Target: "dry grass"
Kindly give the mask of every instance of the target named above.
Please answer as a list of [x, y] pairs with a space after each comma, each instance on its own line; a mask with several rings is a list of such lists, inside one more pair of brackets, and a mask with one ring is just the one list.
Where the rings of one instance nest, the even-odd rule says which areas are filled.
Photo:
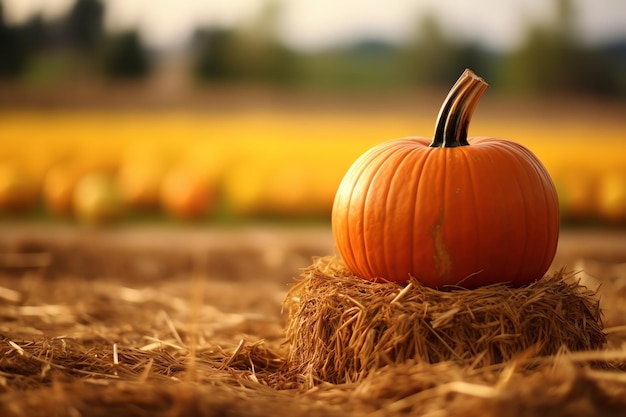
[[[488, 315], [482, 312], [488, 302], [477, 293], [473, 301], [455, 305], [447, 315], [438, 304], [455, 292], [436, 294], [429, 302], [430, 325], [449, 345], [426, 360], [402, 358], [420, 345], [410, 347], [395, 336], [388, 338], [398, 346], [394, 354], [376, 349], [368, 337], [359, 338], [363, 351], [356, 357], [365, 357], [366, 350], [381, 351], [374, 367], [341, 378], [318, 373], [311, 385], [311, 375], [293, 371], [294, 347], [286, 343], [293, 335], [294, 315], [280, 314], [283, 300], [293, 304], [292, 296], [315, 278], [310, 275], [324, 264], [327, 271], [340, 271], [338, 264], [315, 263], [289, 291], [284, 279], [260, 275], [225, 281], [186, 269], [174, 275], [132, 280], [113, 264], [103, 275], [91, 270], [90, 278], [40, 266], [19, 274], [0, 272], [0, 416], [17, 416], [252, 416], [288, 415], [299, 416], [398, 416], [407, 414], [437, 416], [563, 416], [622, 415], [626, 405], [626, 362], [624, 306], [626, 282], [622, 263], [597, 263], [581, 260], [582, 266], [598, 275], [580, 274], [551, 278], [541, 284], [546, 296], [503, 289], [511, 308], [528, 308], [514, 320], [502, 305]], [[477, 355], [486, 339], [465, 352], [450, 345], [451, 337], [476, 337], [474, 331], [489, 329], [497, 320], [511, 320], [492, 352]], [[384, 299], [390, 313], [397, 310], [411, 315], [409, 304], [420, 290], [414, 282], [409, 289], [377, 290], [368, 296]], [[354, 313], [352, 325], [370, 318], [357, 304], [365, 304], [364, 293], [336, 300], [347, 307], [337, 320]], [[553, 339], [537, 346], [537, 338], [522, 339], [535, 350], [515, 348], [514, 335], [527, 327], [544, 329]], [[333, 297], [364, 285], [338, 277], [333, 291], [320, 287], [317, 298]], [[549, 331], [540, 323], [548, 311], [561, 311]], [[607, 347], [596, 349], [604, 343], [597, 300], [605, 313]], [[602, 282], [597, 294], [576, 284], [578, 277], [586, 283]], [[460, 319], [471, 312], [476, 318], [467, 328], [459, 328]], [[350, 345], [345, 332], [351, 324], [345, 324], [336, 336]], [[456, 326], [456, 336], [443, 331]], [[504, 346], [514, 347], [505, 355]], [[340, 312], [336, 306], [328, 314]], [[415, 324], [405, 329], [415, 332]]]
[[602, 348], [606, 341], [597, 296], [562, 271], [523, 288], [510, 288], [502, 283], [471, 290], [452, 288], [448, 291], [438, 291], [422, 285], [413, 279], [405, 286], [394, 283], [372, 283], [352, 275], [339, 259], [329, 257], [319, 259], [304, 272], [302, 280], [291, 289], [285, 304], [290, 313], [286, 335], [291, 347], [289, 364], [307, 387], [319, 381], [338, 383], [362, 381], [368, 373], [386, 366], [403, 364], [410, 360], [429, 363], [455, 361], [473, 369], [506, 362], [520, 355], [544, 356], [566, 351], [592, 350]]

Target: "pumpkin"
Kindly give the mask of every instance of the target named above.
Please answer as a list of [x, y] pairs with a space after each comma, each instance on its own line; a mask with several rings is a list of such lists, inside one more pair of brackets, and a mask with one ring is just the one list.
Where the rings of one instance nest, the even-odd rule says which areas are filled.
[[17, 165], [6, 162], [0, 162], [0, 216], [4, 213], [13, 214], [23, 214], [34, 206], [36, 198], [36, 188], [33, 181], [25, 171]]
[[610, 222], [615, 222], [617, 223], [626, 221], [626, 171], [615, 169], [604, 174], [601, 178], [598, 184], [598, 188], [597, 211], [601, 219]]
[[161, 203], [167, 214], [173, 217], [186, 220], [196, 219], [204, 217], [214, 205], [215, 194], [212, 185], [205, 181], [200, 174], [186, 166], [180, 165], [171, 168], [166, 174], [161, 185], [160, 192]]
[[332, 211], [332, 230], [338, 252], [352, 273], [367, 280], [405, 282], [412, 276], [429, 287], [440, 288], [451, 286], [473, 288], [494, 283], [506, 282], [513, 286], [523, 286], [542, 277], [549, 267], [555, 255], [559, 232], [559, 206], [555, 187], [546, 169], [535, 155], [523, 146], [510, 140], [488, 137], [467, 137], [468, 124], [479, 99], [488, 83], [467, 69], [453, 87], [442, 105], [432, 140], [422, 137], [410, 137], [388, 141], [373, 147], [358, 158], [345, 175], [336, 194]]
[[123, 207], [116, 181], [110, 173], [95, 171], [86, 174], [78, 181], [73, 191], [73, 210], [78, 220], [85, 225], [98, 227], [113, 223], [121, 217]]

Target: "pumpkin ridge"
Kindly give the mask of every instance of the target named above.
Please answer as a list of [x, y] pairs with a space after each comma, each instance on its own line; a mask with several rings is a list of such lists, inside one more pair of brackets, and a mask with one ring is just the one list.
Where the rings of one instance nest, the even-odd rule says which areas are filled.
[[[410, 162], [414, 162], [412, 157], [414, 153], [422, 149], [416, 147], [410, 143], [398, 143], [397, 152], [402, 152], [402, 155], [395, 162], [395, 168], [389, 179], [389, 185], [385, 199], [385, 213], [391, 213], [391, 216], [385, 216], [383, 220], [385, 231], [391, 228], [389, 222], [393, 223], [397, 213], [397, 201], [392, 201], [388, 194], [395, 188], [395, 183], [400, 181], [400, 187], [407, 184], [399, 174], [404, 174], [404, 165]], [[383, 235], [383, 244], [382, 249], [384, 268], [390, 277], [399, 275], [398, 267], [398, 263], [394, 256], [387, 256], [387, 248], [398, 244], [402, 245], [404, 240], [387, 233]], [[395, 247], [393, 251], [394, 254], [399, 251]], [[404, 207], [401, 214], [406, 215]], [[403, 207], [406, 202], [400, 202]], [[396, 207], [390, 207], [394, 202]], [[414, 219], [410, 215], [412, 223]], [[393, 242], [387, 242], [390, 238]]]
[[[501, 184], [502, 190], [498, 194], [507, 196], [506, 205], [500, 208], [506, 213], [517, 213], [522, 212], [522, 216], [509, 219], [508, 223], [516, 224], [513, 230], [508, 230], [502, 237], [503, 241], [502, 244], [513, 249], [513, 253], [509, 258], [506, 269], [508, 271], [507, 278], [512, 282], [516, 282], [522, 277], [520, 275], [527, 273], [525, 269], [526, 258], [522, 256], [527, 252], [528, 246], [528, 241], [529, 227], [532, 228], [532, 224], [528, 218], [526, 196], [523, 191], [532, 186], [532, 182], [528, 182], [529, 176], [524, 174], [523, 164], [511, 153], [507, 147], [501, 147], [495, 155], [497, 160], [491, 158], [490, 161], [496, 171], [500, 165], [506, 164], [510, 170], [515, 172], [511, 175], [512, 183]], [[516, 230], [521, 232], [521, 237], [514, 235]], [[514, 259], [518, 260], [517, 264], [513, 266], [511, 261]], [[515, 206], [519, 204], [519, 208]]]
[[[358, 241], [353, 235], [351, 223], [345, 220], [355, 217], [351, 212], [352, 206], [351, 202], [356, 189], [354, 185], [358, 183], [366, 171], [369, 161], [373, 152], [369, 151], [362, 155], [349, 170], [349, 175], [346, 175], [340, 184], [333, 206], [333, 212], [340, 212], [342, 209], [346, 211], [346, 219], [342, 219], [341, 223], [337, 225], [337, 218], [333, 219], [332, 226], [334, 235], [339, 236], [342, 241], [347, 241], [350, 249], [350, 260], [342, 247], [337, 247], [345, 262], [352, 268], [355, 261], [353, 256], [354, 252], [355, 240]], [[349, 198], [343, 197], [346, 193], [344, 188], [349, 191]], [[342, 230], [337, 230], [340, 226]]]
[[[416, 162], [415, 166], [419, 167], [419, 173], [415, 167], [411, 174], [417, 175], [417, 180], [416, 184], [411, 191], [411, 202], [413, 205], [413, 209], [410, 218], [410, 227], [408, 235], [410, 236], [410, 253], [413, 254], [420, 249], [415, 247], [415, 242], [416, 240], [414, 235], [416, 230], [416, 224], [415, 226], [416, 219], [419, 219], [417, 208], [419, 207], [418, 200], [418, 194], [420, 190], [420, 181], [423, 177], [424, 169], [427, 163], [428, 158], [432, 152], [428, 151], [426, 152], [420, 152], [420, 158], [415, 162], [419, 161], [419, 166]], [[416, 269], [413, 261], [409, 275], [415, 275]]]
[[[389, 197], [393, 184], [393, 180], [403, 160], [405, 160], [408, 153], [407, 148], [404, 144], [400, 143], [389, 147], [389, 155], [384, 157], [380, 167], [391, 166], [391, 173], [388, 177], [380, 178], [381, 173], [380, 168], [372, 177], [372, 183], [376, 182], [375, 189], [382, 189], [381, 184], [384, 185], [384, 192], [380, 192], [377, 196], [377, 200], [384, 201], [384, 208], [381, 216], [382, 228], [387, 231], [388, 222], [393, 220], [395, 210], [389, 207], [391, 200]], [[370, 261], [378, 266], [382, 266], [389, 276], [390, 269], [388, 264], [387, 249], [388, 245], [389, 233], [384, 233], [381, 238], [383, 242], [373, 242], [369, 237], [365, 236], [365, 241], [372, 245], [381, 244], [379, 257], [371, 256], [368, 252], [367, 256]], [[370, 228], [364, 225], [364, 230], [370, 233]], [[365, 204], [367, 204], [370, 196], [368, 191]], [[379, 277], [373, 276], [370, 278], [389, 278], [387, 277]], [[380, 268], [372, 268], [370, 262], [370, 269], [374, 270]]]
[[443, 149], [439, 169], [442, 175], [441, 181], [438, 185], [442, 191], [442, 203], [434, 223], [431, 230], [431, 238], [433, 242], [435, 267], [439, 276], [448, 281], [454, 272], [454, 262], [455, 254], [451, 252], [450, 248], [446, 240], [446, 231], [450, 226], [447, 224], [443, 224], [447, 217], [449, 210], [456, 211], [458, 208], [454, 206], [453, 202], [449, 201], [451, 197], [448, 193], [451, 181], [456, 180], [450, 176], [450, 167], [454, 165], [453, 159], [457, 153], [458, 149]]
[[[382, 148], [380, 152], [375, 155], [369, 160], [369, 164], [365, 170], [365, 184], [363, 184], [364, 199], [362, 205], [361, 210], [365, 212], [369, 211], [370, 202], [372, 195], [373, 184], [378, 177], [382, 167], [387, 163], [389, 159], [395, 152], [395, 144], [391, 142], [387, 142]], [[370, 250], [372, 243], [368, 241], [369, 228], [371, 227], [369, 223], [370, 218], [365, 215], [358, 217], [362, 218], [361, 225], [361, 229], [364, 263], [367, 270], [365, 278], [375, 279], [379, 278], [375, 272], [377, 268], [372, 268], [372, 263], [376, 261], [371, 255]]]
[[372, 159], [368, 159], [369, 163], [367, 168], [363, 170], [363, 175], [360, 175], [356, 182], [357, 185], [362, 181], [364, 182], [363, 186], [363, 192], [365, 196], [363, 201], [359, 208], [359, 218], [361, 219], [360, 226], [360, 232], [356, 232], [357, 237], [360, 233], [361, 238], [357, 240], [361, 243], [359, 252], [363, 258], [362, 262], [354, 258], [353, 261], [359, 263], [362, 267], [366, 268], [366, 271], [359, 271], [359, 274], [364, 275], [364, 278], [369, 278], [373, 273], [368, 254], [369, 252], [365, 229], [366, 221], [366, 215], [362, 213], [367, 211], [368, 198], [370, 194], [369, 192], [374, 177], [371, 174], [368, 169], [372, 163], [376, 162], [380, 158], [376, 157]]
[[[475, 184], [474, 177], [470, 155], [475, 148], [476, 147], [464, 148], [462, 153], [464, 157], [464, 163], [467, 174], [468, 184]], [[481, 210], [478, 207], [478, 202], [474, 194], [474, 189], [470, 190], [461, 190], [469, 195], [467, 198], [471, 199], [472, 203], [473, 213], [469, 216], [464, 216], [470, 219], [476, 219]], [[482, 259], [484, 251], [482, 248], [484, 243], [481, 238], [483, 234], [479, 233], [474, 233], [475, 245], [480, 248], [477, 252]], [[477, 257], [474, 260], [474, 266], [475, 274], [482, 272], [480, 266], [484, 261]], [[467, 214], [467, 205], [464, 212]]]
[[[500, 259], [493, 261], [498, 263], [496, 271], [496, 274], [506, 274], [498, 278], [503, 281], [517, 281], [516, 277], [509, 276], [509, 271], [513, 271], [510, 267], [511, 259], [515, 257], [508, 250], [516, 251], [517, 241], [517, 236], [509, 234], [508, 229], [505, 234], [501, 233], [494, 233], [498, 240], [494, 240], [489, 244], [495, 247], [507, 249], [506, 258], [506, 265], [503, 267]], [[495, 145], [488, 148], [483, 152], [482, 159], [484, 166], [490, 166], [489, 172], [498, 172], [503, 160], [501, 152], [503, 148]], [[515, 187], [519, 189], [516, 184], [503, 184], [501, 179], [493, 183], [501, 188], [493, 194], [504, 196], [510, 195], [508, 188]], [[507, 213], [515, 213], [519, 211], [510, 205], [514, 204], [508, 198], [504, 207], [501, 200], [499, 207], [495, 208], [502, 214]], [[502, 220], [497, 227], [508, 226], [517, 222], [518, 218], [511, 218], [506, 221]], [[523, 204], [524, 196], [520, 193], [520, 204]], [[512, 175], [513, 179], [517, 182], [517, 175]], [[494, 276], [488, 276], [487, 280], [493, 280]], [[511, 169], [510, 160], [507, 164], [509, 170]], [[513, 231], [519, 229], [519, 227], [513, 227]], [[494, 275], [493, 270], [488, 275]], [[519, 272], [519, 267], [516, 271], [517, 275]], [[522, 265], [525, 261], [521, 259]], [[508, 150], [506, 154], [508, 158]], [[529, 224], [525, 222], [525, 225]]]
[[[540, 181], [551, 181], [547, 172], [540, 163], [538, 158], [529, 150], [518, 143], [510, 140], [502, 139], [500, 143], [506, 146], [502, 147], [508, 151], [506, 153], [519, 169], [519, 174], [514, 177], [518, 179], [522, 178], [526, 181], [520, 188], [520, 190], [530, 189], [532, 181], [529, 181], [529, 175], [520, 175], [524, 173], [529, 172], [536, 176]], [[521, 259], [527, 259], [529, 248], [530, 250], [530, 256], [537, 256], [536, 253], [549, 253], [551, 247], [556, 248], [555, 242], [545, 239], [540, 236], [526, 236], [524, 249]], [[546, 229], [550, 226], [545, 219], [553, 218], [555, 213], [540, 213], [539, 217], [528, 219], [532, 212], [531, 208], [525, 207], [524, 212], [526, 219], [526, 224], [532, 224], [540, 220], [546, 224]], [[549, 203], [547, 189], [537, 190], [537, 194], [541, 196], [541, 207], [553, 207], [550, 203], [555, 204], [555, 201]], [[545, 261], [538, 270], [547, 270], [552, 262]], [[523, 159], [515, 157], [518, 152], [523, 152], [527, 157]], [[522, 192], [522, 200], [524, 204], [528, 204], [527, 200]], [[523, 270], [523, 261], [518, 270]], [[530, 271], [531, 272], [536, 275], [538, 271]], [[556, 232], [550, 231], [550, 236]], [[537, 247], [538, 243], [542, 245], [540, 248]], [[543, 230], [539, 228], [534, 228], [536, 229]]]
[[[428, 149], [424, 157], [422, 165], [422, 171], [415, 185], [416, 193], [415, 202], [416, 200], [414, 219], [420, 219], [424, 217], [419, 209], [423, 207], [419, 202], [424, 198], [429, 198], [429, 195], [422, 195], [424, 192], [424, 188], [423, 184], [426, 180], [426, 173], [432, 172], [436, 172], [439, 170], [429, 168], [431, 161], [438, 156], [436, 156], [438, 152], [447, 152], [442, 148], [435, 148], [431, 149]], [[411, 243], [422, 240], [418, 234], [418, 236], [414, 235], [422, 230], [418, 227], [413, 227]], [[410, 267], [415, 276], [418, 273], [423, 274], [416, 266], [414, 251]], [[420, 254], [419, 258], [423, 259], [419, 263], [432, 261], [432, 259], [424, 259], [424, 255]], [[419, 281], [427, 277], [417, 277]], [[433, 244], [433, 254], [435, 249]], [[423, 250], [423, 248], [418, 248], [418, 250]]]
[[[531, 242], [528, 236], [528, 226], [532, 224], [532, 219], [529, 218], [530, 214], [527, 206], [528, 202], [524, 194], [523, 190], [528, 189], [533, 185], [528, 182], [528, 176], [524, 175], [515, 175], [514, 178], [517, 192], [518, 192], [520, 200], [521, 210], [523, 213], [523, 223], [524, 227], [522, 228], [525, 232], [521, 251], [518, 259], [519, 263], [516, 269], [518, 275], [515, 279], [519, 279], [519, 271], [525, 271], [525, 261], [527, 258]], [[513, 164], [518, 167], [520, 173], [524, 172], [524, 167], [521, 160], [517, 159], [511, 152], [507, 151], [506, 155], [511, 159]], [[521, 222], [521, 217], [515, 220]]]

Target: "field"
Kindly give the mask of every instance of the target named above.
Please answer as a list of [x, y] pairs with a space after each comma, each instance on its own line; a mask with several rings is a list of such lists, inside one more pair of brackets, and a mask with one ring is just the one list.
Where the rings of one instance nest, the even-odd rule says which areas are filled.
[[4, 226], [0, 241], [0, 413], [4, 416], [103, 415], [136, 416], [221, 415], [242, 416], [297, 415], [380, 415], [495, 416], [504, 414], [518, 416], [619, 416], [625, 408], [624, 348], [625, 334], [626, 236], [621, 232], [583, 230], [563, 232], [553, 271], [565, 267], [581, 284], [597, 290], [609, 344], [603, 350], [584, 352], [564, 352], [548, 357], [523, 356], [498, 366], [466, 367], [452, 361], [410, 364], [386, 368], [359, 383], [321, 384], [309, 389], [300, 385], [299, 379], [285, 371], [288, 349], [284, 333], [287, 313], [280, 308], [295, 279], [314, 257], [333, 254], [332, 238], [326, 226], [275, 227], [270, 226], [180, 229], [120, 229], [97, 232], [57, 225], [39, 226]]
[[[344, 99], [315, 96], [267, 98], [254, 96], [229, 99], [217, 95], [206, 102], [185, 108], [140, 110], [132, 107], [111, 108], [91, 107], [84, 109], [67, 108], [40, 110], [6, 110], [0, 114], [0, 207], [8, 184], [20, 181], [32, 190], [23, 205], [33, 207], [45, 192], [46, 176], [53, 167], [69, 166], [66, 182], [78, 182], [78, 177], [90, 171], [105, 171], [116, 177], [130, 204], [131, 214], [135, 204], [157, 208], [163, 204], [158, 195], [160, 184], [169, 171], [181, 167], [192, 172], [209, 192], [207, 206], [198, 217], [243, 216], [266, 214], [281, 216], [324, 216], [328, 214], [337, 186], [350, 164], [368, 148], [384, 140], [413, 135], [431, 137], [441, 96], [431, 93], [421, 100], [415, 98], [371, 97]], [[574, 221], [620, 223], [626, 220], [626, 127], [623, 104], [580, 100], [516, 100], [500, 97], [483, 100], [470, 127], [470, 135], [485, 135], [512, 139], [529, 147], [543, 162], [551, 173], [558, 190], [564, 219]], [[10, 179], [22, 175], [22, 180]]]

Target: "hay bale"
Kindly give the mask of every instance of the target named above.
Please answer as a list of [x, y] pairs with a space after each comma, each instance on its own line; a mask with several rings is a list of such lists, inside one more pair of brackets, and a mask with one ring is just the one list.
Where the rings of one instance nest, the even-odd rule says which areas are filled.
[[400, 364], [409, 361], [431, 363], [454, 361], [473, 368], [502, 363], [521, 354], [541, 356], [551, 355], [564, 350], [576, 351], [598, 349], [606, 343], [599, 302], [595, 294], [562, 271], [521, 288], [511, 288], [502, 283], [471, 290], [456, 288], [442, 291], [423, 286], [414, 278], [405, 286], [394, 283], [373, 283], [352, 275], [339, 259], [331, 257], [318, 259], [302, 273], [301, 279], [291, 288], [284, 301], [288, 314], [286, 336], [289, 347], [288, 363], [291, 370], [301, 378], [302, 385], [313, 386], [320, 382], [343, 383], [362, 381], [367, 374], [388, 365]]

